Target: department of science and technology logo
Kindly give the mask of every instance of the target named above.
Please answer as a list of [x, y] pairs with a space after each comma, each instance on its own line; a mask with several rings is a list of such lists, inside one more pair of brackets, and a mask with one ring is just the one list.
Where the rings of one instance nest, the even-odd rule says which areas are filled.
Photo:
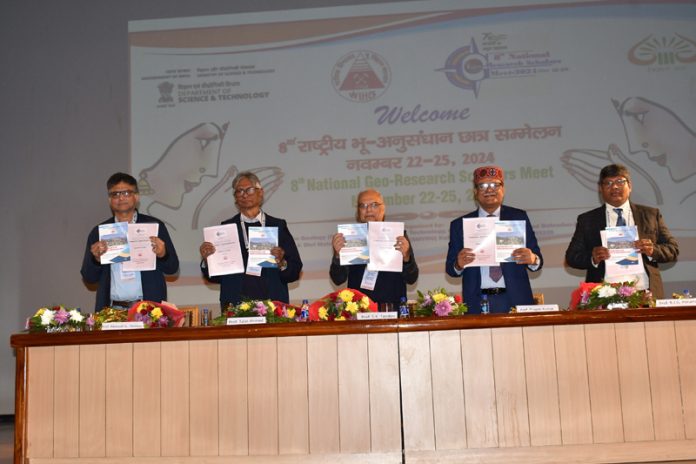
[[387, 61], [380, 55], [372, 51], [364, 50], [350, 51], [341, 57], [334, 66], [331, 72], [331, 82], [337, 93], [347, 100], [364, 103], [375, 100], [386, 91], [391, 81], [391, 72]]
[[159, 104], [168, 103], [173, 103], [174, 101], [172, 94], [174, 88], [173, 84], [167, 81], [165, 81], [159, 84], [158, 83], [158, 88], [160, 95], [158, 102]]
[[[476, 41], [472, 38], [469, 45], [458, 48], [449, 54], [445, 61], [445, 66], [434, 71], [443, 72], [450, 83], [459, 88], [473, 92], [475, 97], [478, 98], [481, 86], [486, 79], [493, 78], [497, 79], [506, 78], [536, 77], [545, 73], [569, 71], [567, 67], [563, 65], [562, 60], [552, 57], [550, 51], [541, 51], [529, 50], [517, 51], [509, 50], [507, 46], [495, 46], [496, 50], [483, 53], [479, 50]], [[497, 42], [501, 42], [508, 37], [504, 34], [497, 36]]]
[[669, 66], [694, 63], [696, 62], [696, 41], [679, 34], [675, 33], [671, 36], [657, 36], [651, 34], [641, 40], [630, 49], [628, 53], [628, 59], [632, 64], [640, 66]]

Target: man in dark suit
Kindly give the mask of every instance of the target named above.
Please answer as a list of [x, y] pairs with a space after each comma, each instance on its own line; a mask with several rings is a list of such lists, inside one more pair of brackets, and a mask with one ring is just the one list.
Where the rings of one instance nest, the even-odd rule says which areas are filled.
[[[586, 282], [601, 282], [605, 280], [612, 282], [620, 282], [637, 280], [636, 287], [642, 289], [649, 288], [655, 298], [664, 298], [664, 291], [658, 263], [676, 261], [679, 252], [678, 244], [666, 226], [658, 209], [629, 202], [631, 183], [630, 173], [624, 165], [613, 164], [604, 167], [600, 173], [598, 187], [605, 204], [578, 216], [575, 231], [565, 255], [566, 262], [570, 267], [587, 270]], [[633, 245], [643, 254], [644, 272], [637, 275], [606, 277], [605, 272], [605, 260], [610, 257], [610, 250], [602, 246], [600, 231], [609, 226], [637, 226], [639, 238]]]
[[[474, 188], [478, 209], [451, 222], [450, 227], [450, 238], [446, 263], [446, 272], [453, 277], [462, 277], [462, 290], [463, 298], [467, 305], [469, 314], [481, 314], [480, 303], [483, 295], [487, 295], [491, 312], [508, 312], [512, 306], [533, 304], [533, 296], [527, 270], [538, 271], [543, 265], [543, 258], [527, 213], [523, 210], [502, 205], [505, 193], [503, 169], [496, 166], [486, 166], [474, 170]], [[463, 218], [473, 218], [495, 216], [504, 221], [509, 220], [525, 221], [526, 229], [526, 246], [512, 251], [513, 262], [500, 263], [500, 266], [468, 266], [476, 259], [474, 250], [465, 246], [463, 239]]]
[[288, 283], [298, 280], [303, 266], [298, 250], [285, 220], [273, 217], [262, 211], [263, 197], [263, 188], [257, 176], [250, 172], [242, 172], [235, 177], [233, 184], [235, 203], [240, 213], [221, 224], [236, 224], [243, 242], [241, 249], [244, 265], [247, 269], [249, 241], [248, 227], [278, 227], [278, 245], [270, 250], [275, 259], [277, 267], [263, 267], [259, 276], [253, 273], [233, 274], [211, 277], [208, 274], [206, 258], [215, 252], [214, 244], [205, 241], [199, 248], [202, 257], [201, 270], [205, 278], [211, 282], [220, 283], [220, 301], [222, 310], [230, 304], [237, 304], [244, 299], [269, 299], [289, 303]]
[[120, 309], [127, 309], [135, 302], [143, 299], [158, 302], [166, 300], [167, 292], [164, 274], [175, 274], [179, 268], [178, 256], [164, 223], [156, 218], [140, 213], [136, 209], [139, 198], [137, 183], [134, 177], [128, 174], [119, 172], [112, 175], [107, 181], [107, 187], [109, 202], [113, 216], [100, 224], [106, 224], [118, 222], [137, 223], [159, 223], [157, 236], [150, 237], [151, 246], [156, 256], [156, 269], [148, 271], [126, 271], [122, 269], [123, 263], [115, 263], [108, 265], [101, 265], [100, 258], [107, 250], [107, 243], [99, 238], [99, 225], [93, 228], [88, 237], [81, 270], [82, 277], [88, 283], [98, 283], [95, 306], [95, 311], [99, 311], [105, 307], [112, 307]]
[[[347, 281], [348, 288], [358, 289], [377, 303], [392, 303], [394, 310], [398, 308], [401, 298], [406, 296], [406, 285], [414, 284], [418, 278], [419, 272], [410, 242], [407, 235], [397, 237], [394, 247], [403, 254], [403, 267], [401, 272], [368, 271], [365, 264], [359, 264], [347, 266], [340, 266], [340, 251], [347, 243], [342, 233], [337, 233], [332, 238], [333, 255], [330, 267], [330, 276], [335, 285], [340, 285]], [[363, 223], [384, 221], [385, 215], [385, 204], [381, 193], [373, 189], [368, 189], [358, 194], [356, 217], [357, 221]], [[370, 272], [377, 274], [370, 278]]]

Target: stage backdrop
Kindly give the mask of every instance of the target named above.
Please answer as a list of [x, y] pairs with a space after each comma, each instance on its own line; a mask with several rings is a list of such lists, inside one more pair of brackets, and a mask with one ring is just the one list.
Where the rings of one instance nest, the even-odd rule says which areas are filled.
[[613, 162], [627, 164], [633, 175], [633, 201], [659, 207], [681, 246], [680, 262], [665, 271], [668, 285], [693, 283], [696, 272], [696, 137], [696, 5], [683, 2], [537, 2], [533, 3], [470, 1], [464, 9], [459, 2], [418, 2], [130, 22], [132, 173], [139, 179], [142, 211], [166, 221], [183, 264], [180, 278], [170, 286], [171, 298], [176, 303], [217, 301], [217, 288], [203, 286], [198, 267], [202, 229], [236, 214], [230, 182], [239, 171], [252, 170], [264, 181], [267, 214], [287, 219], [304, 261], [304, 276], [291, 290], [291, 299], [313, 298], [333, 290], [327, 274], [331, 255], [330, 238], [339, 223], [354, 222], [356, 195], [361, 189], [376, 188], [385, 196], [388, 220], [405, 222], [422, 273], [412, 290], [442, 286], [458, 291], [460, 283], [445, 278], [444, 267], [450, 221], [475, 208], [472, 196], [472, 172], [485, 163], [503, 166], [506, 174], [506, 204], [528, 210], [545, 258], [545, 268], [533, 281], [534, 290], [562, 296], [564, 307], [569, 289], [576, 286], [584, 274], [564, 268], [563, 257], [579, 213], [600, 205], [596, 183], [600, 167]]

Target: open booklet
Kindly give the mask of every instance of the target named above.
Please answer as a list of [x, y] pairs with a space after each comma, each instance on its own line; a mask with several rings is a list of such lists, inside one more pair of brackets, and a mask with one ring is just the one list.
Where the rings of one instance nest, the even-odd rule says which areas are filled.
[[495, 266], [502, 262], [513, 262], [512, 253], [515, 249], [526, 247], [526, 221], [502, 221], [495, 217], [463, 218], [463, 246], [474, 250], [476, 258], [465, 267], [480, 266]]

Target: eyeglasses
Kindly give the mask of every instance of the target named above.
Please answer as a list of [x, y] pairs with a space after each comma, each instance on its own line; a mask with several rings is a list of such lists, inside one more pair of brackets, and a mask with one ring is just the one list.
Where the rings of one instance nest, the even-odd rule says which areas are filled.
[[499, 188], [503, 186], [503, 184], [498, 182], [489, 182], [487, 183], [481, 183], [476, 185], [476, 188], [481, 191], [485, 191], [489, 188], [495, 191], [499, 189]]
[[256, 191], [262, 189], [259, 187], [250, 187], [246, 188], [239, 188], [234, 190], [234, 196], [237, 197], [245, 195], [253, 195]]
[[627, 179], [623, 178], [618, 178], [620, 179], [612, 180], [606, 180], [602, 182], [603, 187], [607, 188], [611, 188], [614, 186], [616, 186], [620, 188], [624, 186], [630, 182]]
[[369, 203], [359, 203], [358, 206], [359, 209], [364, 210], [373, 209], [373, 210], [378, 208], [378, 207], [382, 206], [382, 204], [377, 202], [373, 202]]
[[108, 196], [113, 199], [116, 199], [120, 197], [127, 198], [129, 198], [134, 195], [139, 193], [133, 190], [124, 190], [122, 191], [114, 191], [108, 192]]

